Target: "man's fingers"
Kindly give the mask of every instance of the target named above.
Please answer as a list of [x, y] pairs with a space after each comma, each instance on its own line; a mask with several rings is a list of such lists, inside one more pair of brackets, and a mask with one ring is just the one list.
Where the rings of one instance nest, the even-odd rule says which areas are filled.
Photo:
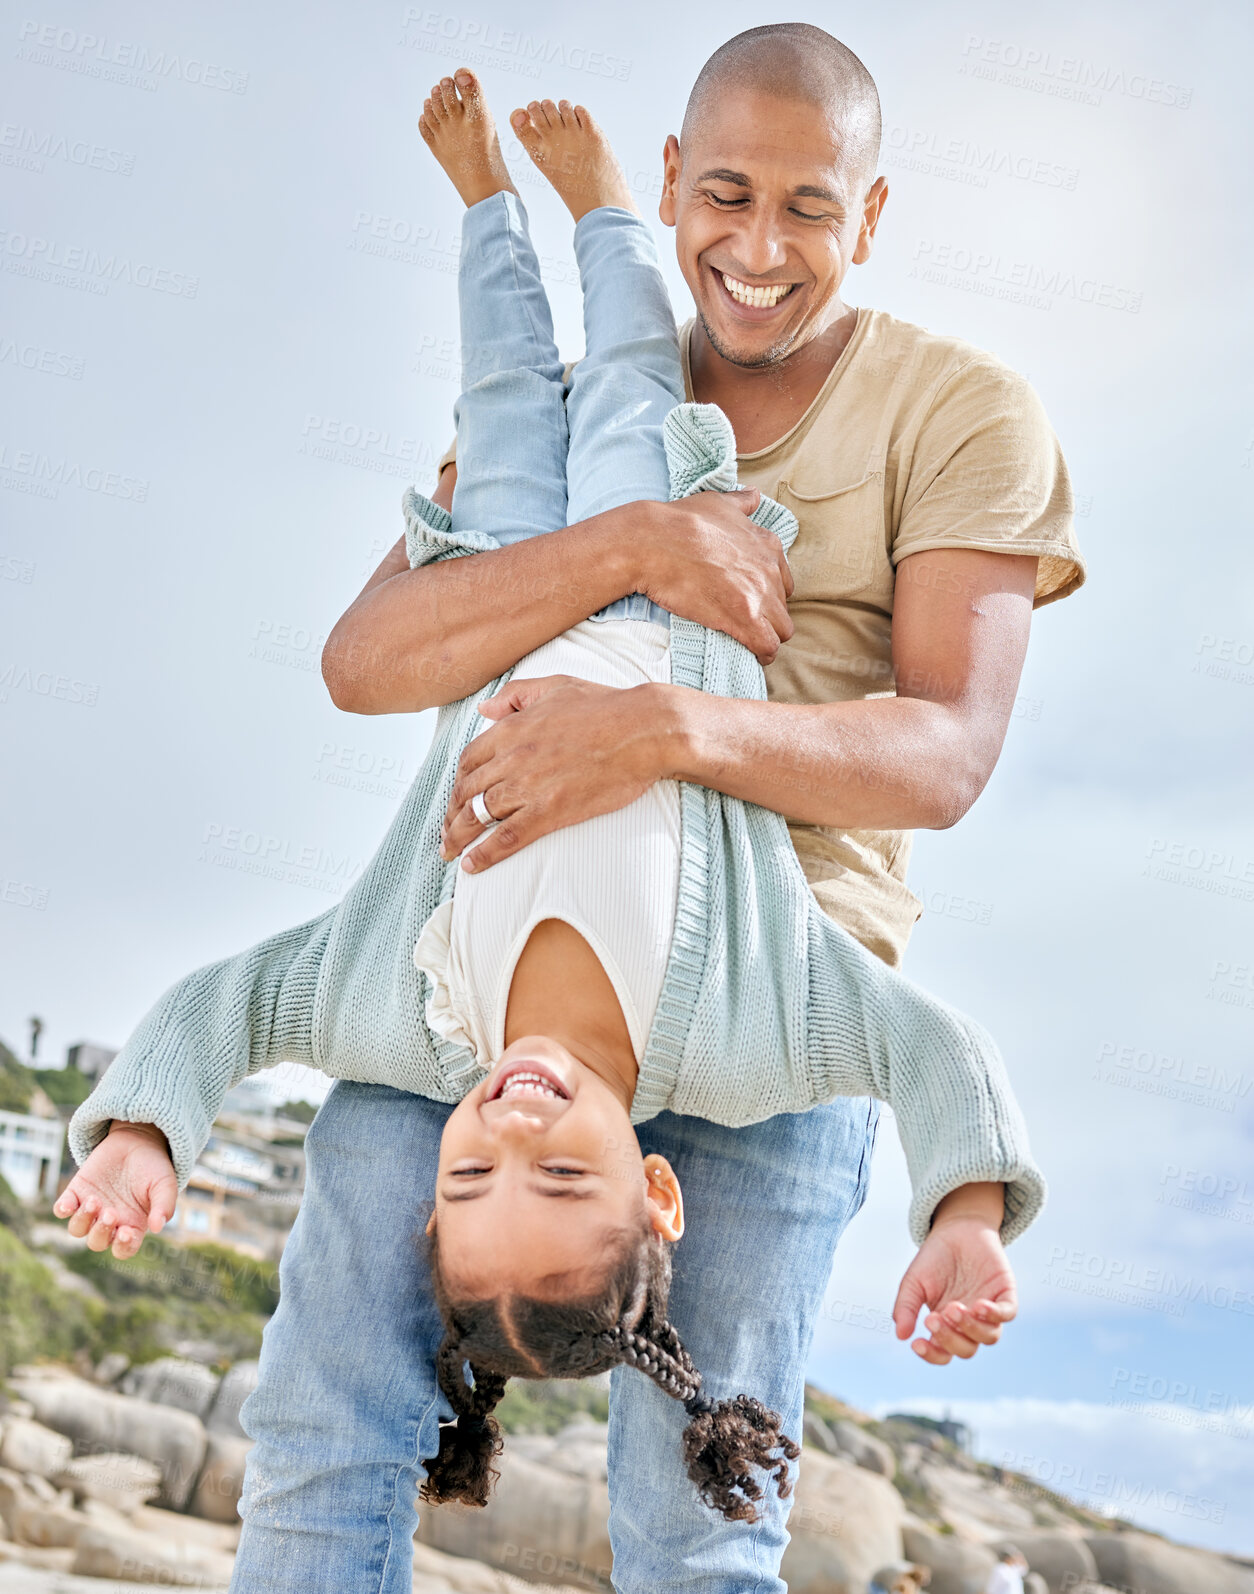
[[738, 507], [747, 515], [753, 514], [760, 504], [762, 495], [759, 489], [752, 487], [740, 487], [725, 495], [734, 499]]
[[[485, 831], [485, 827], [472, 809], [473, 797], [464, 802], [451, 820], [446, 822], [441, 845], [441, 851], [447, 862], [457, 857]], [[484, 798], [495, 823], [510, 817], [516, 808], [501, 785], [485, 785], [483, 789]]]
[[524, 847], [534, 838], [533, 827], [516, 813], [507, 820], [497, 824], [482, 843], [466, 854], [461, 865], [468, 872], [479, 873]]
[[795, 582], [787, 556], [782, 544], [777, 544], [776, 551], [781, 573], [786, 598], [792, 598], [795, 586]]

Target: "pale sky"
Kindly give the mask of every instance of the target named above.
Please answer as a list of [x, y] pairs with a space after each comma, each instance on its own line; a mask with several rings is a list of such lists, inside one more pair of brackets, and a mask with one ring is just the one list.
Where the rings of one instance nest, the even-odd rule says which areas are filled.
[[[986, 347], [1029, 376], [1045, 402], [1075, 477], [1089, 586], [1038, 614], [1015, 720], [991, 786], [958, 828], [918, 836], [910, 883], [929, 907], [907, 954], [910, 975], [984, 1020], [1001, 1040], [1052, 1189], [1047, 1213], [1014, 1249], [1023, 1309], [1001, 1347], [943, 1371], [924, 1367], [882, 1330], [908, 1249], [904, 1163], [886, 1123], [869, 1204], [842, 1244], [811, 1374], [865, 1409], [949, 1408], [973, 1422], [981, 1452], [1181, 1539], [1254, 1554], [1254, 1397], [1248, 1352], [1254, 1300], [1254, 835], [1249, 794], [1254, 632], [1247, 531], [1254, 436], [1248, 397], [1250, 186], [1238, 125], [1251, 39], [1245, 7], [941, 3], [794, 12], [837, 31], [866, 61], [882, 91], [889, 200], [872, 260], [849, 276], [845, 297]], [[427, 86], [463, 59], [479, 68], [498, 114], [539, 94], [585, 100], [609, 131], [651, 217], [661, 151], [700, 63], [725, 36], [769, 18], [737, 0], [717, 10], [643, 2], [601, 14], [572, 3], [446, 11], [420, 5], [226, 4], [190, 13], [66, 2], [5, 11], [0, 151], [6, 199], [0, 233], [0, 732], [5, 750], [0, 868], [0, 1037], [25, 1054], [27, 1016], [43, 1016], [47, 1059], [84, 1037], [117, 1045], [175, 977], [327, 907], [370, 857], [429, 741], [430, 717], [359, 720], [334, 710], [317, 674], [320, 641], [400, 527], [402, 489], [429, 487], [455, 399], [457, 201], [415, 131]], [[513, 161], [532, 218], [564, 351], [581, 348], [569, 219], [528, 168]], [[666, 231], [657, 225], [678, 309], [689, 310]], [[257, 855], [283, 860], [282, 878], [249, 871]]]

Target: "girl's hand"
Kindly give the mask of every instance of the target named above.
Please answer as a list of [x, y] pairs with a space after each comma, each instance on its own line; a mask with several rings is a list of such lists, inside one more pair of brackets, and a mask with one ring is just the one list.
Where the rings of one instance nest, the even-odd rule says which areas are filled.
[[996, 1225], [983, 1216], [964, 1214], [947, 1218], [938, 1215], [929, 1234], [903, 1278], [893, 1310], [898, 1339], [905, 1339], [913, 1332], [920, 1310], [925, 1304], [931, 1309], [923, 1324], [931, 1338], [916, 1338], [911, 1347], [922, 1359], [934, 1365], [945, 1365], [955, 1356], [969, 1360], [980, 1346], [996, 1344], [1003, 1328], [1017, 1313], [1017, 1288]]
[[52, 1208], [57, 1217], [69, 1219], [68, 1231], [76, 1237], [86, 1237], [89, 1249], [100, 1252], [110, 1249], [119, 1261], [136, 1255], [146, 1232], [158, 1233], [173, 1213], [178, 1193], [177, 1180], [164, 1135], [154, 1126], [115, 1122], [102, 1142], [92, 1152]]

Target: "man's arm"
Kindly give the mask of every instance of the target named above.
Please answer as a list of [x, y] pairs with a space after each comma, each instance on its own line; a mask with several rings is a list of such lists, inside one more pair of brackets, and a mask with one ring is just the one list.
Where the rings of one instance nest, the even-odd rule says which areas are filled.
[[[627, 593], [639, 590], [670, 611], [729, 632], [767, 664], [794, 630], [785, 605], [793, 583], [777, 536], [748, 521], [761, 496], [755, 489], [726, 494], [707, 493], [672, 504], [634, 503], [505, 548], [410, 569], [403, 538], [393, 547], [328, 637], [322, 661], [324, 679], [338, 708], [365, 714], [412, 712], [458, 700], [485, 685], [539, 646]], [[448, 466], [432, 498], [447, 510], [451, 504], [457, 466]]]
[[945, 548], [913, 555], [898, 566], [892, 637], [897, 697], [811, 705], [790, 705], [714, 697], [689, 688], [657, 685], [617, 691], [559, 677], [511, 684], [484, 710], [498, 722], [463, 752], [446, 826], [444, 854], [455, 857], [481, 831], [468, 806], [476, 792], [488, 792], [488, 807], [501, 822], [467, 860], [482, 869], [550, 831], [623, 806], [658, 778], [679, 778], [769, 807], [797, 821], [849, 829], [947, 828], [966, 812], [987, 781], [1000, 754], [1026, 654], [1037, 558]]

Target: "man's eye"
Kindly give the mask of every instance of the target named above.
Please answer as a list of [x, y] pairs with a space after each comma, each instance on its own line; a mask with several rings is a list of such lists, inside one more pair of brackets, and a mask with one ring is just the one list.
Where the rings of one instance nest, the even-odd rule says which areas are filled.
[[744, 196], [740, 196], [730, 199], [724, 198], [712, 192], [707, 192], [707, 197], [712, 200], [715, 204], [723, 208], [729, 208], [747, 203], [747, 198]]

